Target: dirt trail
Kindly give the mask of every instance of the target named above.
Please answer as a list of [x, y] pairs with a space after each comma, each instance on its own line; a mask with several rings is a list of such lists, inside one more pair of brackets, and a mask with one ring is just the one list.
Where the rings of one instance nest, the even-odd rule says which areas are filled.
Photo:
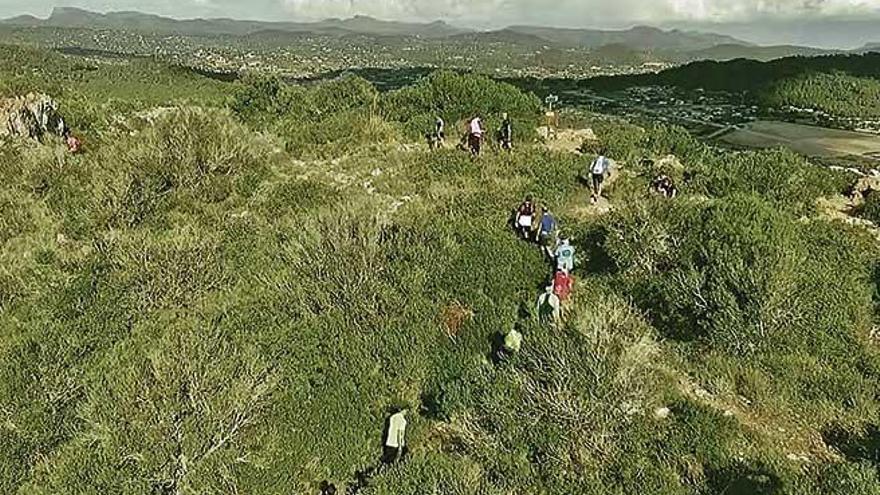
[[[724, 416], [733, 418], [746, 429], [758, 433], [760, 437], [780, 451], [792, 462], [804, 463], [825, 462], [839, 460], [839, 454], [825, 443], [820, 433], [807, 425], [807, 421], [797, 416], [782, 416], [758, 410], [744, 397], [713, 394], [686, 373], [669, 365], [661, 365], [659, 369], [673, 381], [683, 396], [717, 411]], [[594, 218], [607, 214], [613, 210], [615, 205], [604, 196], [593, 204], [588, 180], [582, 178], [582, 187], [559, 211], [565, 215], [580, 220]], [[839, 198], [825, 199], [821, 206], [824, 215], [845, 221], [850, 224], [863, 226], [880, 238], [880, 229], [869, 222], [851, 217], [852, 204], [841, 195]], [[548, 149], [580, 153], [576, 150], [583, 142], [582, 137], [591, 135], [592, 131], [582, 130], [569, 132], [556, 141], [551, 141], [545, 144]], [[628, 172], [624, 163], [615, 163], [604, 185], [606, 191], [612, 189], [615, 181]], [[665, 163], [672, 168], [682, 168], [676, 157], [670, 155], [660, 160], [661, 165]]]
[[[620, 170], [622, 165], [616, 161], [609, 174], [606, 178], [603, 187], [603, 196], [593, 202], [591, 187], [587, 178], [581, 178], [581, 184], [580, 188], [572, 197], [569, 201], [560, 208], [561, 213], [579, 220], [591, 219], [597, 217], [610, 213], [614, 208], [614, 204], [607, 196], [607, 192], [625, 171]], [[586, 170], [586, 162], [584, 167]]]

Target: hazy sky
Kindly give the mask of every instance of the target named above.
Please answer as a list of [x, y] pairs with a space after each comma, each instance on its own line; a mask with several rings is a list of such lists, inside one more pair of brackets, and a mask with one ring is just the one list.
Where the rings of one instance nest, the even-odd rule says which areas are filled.
[[463, 25], [494, 26], [524, 23], [579, 27], [612, 27], [638, 23], [660, 24], [675, 21], [702, 21], [721, 22], [773, 18], [811, 18], [831, 16], [862, 17], [867, 15], [880, 17], [880, 0], [537, 0], [65, 0], [0, 0], [0, 18], [26, 13], [45, 17], [55, 5], [75, 6], [97, 11], [136, 10], [178, 17], [228, 17], [273, 20], [306, 20], [364, 14], [386, 19], [433, 20], [440, 18]]

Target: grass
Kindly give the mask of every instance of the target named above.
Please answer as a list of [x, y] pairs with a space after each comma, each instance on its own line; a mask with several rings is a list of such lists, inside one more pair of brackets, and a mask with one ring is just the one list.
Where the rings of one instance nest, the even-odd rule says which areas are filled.
[[[814, 183], [817, 172], [808, 161], [780, 152], [725, 154], [703, 150], [675, 130], [597, 126], [599, 137], [621, 157], [661, 157], [674, 148], [682, 158], [682, 197], [671, 203], [645, 193], [647, 177], [633, 162], [608, 192], [617, 210], [605, 217], [585, 218], [571, 209], [584, 195], [578, 179], [587, 159], [524, 144], [512, 155], [491, 151], [477, 161], [453, 149], [430, 153], [410, 142], [402, 117], [383, 113], [381, 121], [400, 130], [391, 136], [369, 130], [369, 120], [350, 118], [355, 130], [338, 143], [348, 154], [332, 156], [332, 140], [307, 153], [294, 134], [276, 134], [273, 127], [297, 113], [246, 115], [219, 106], [171, 109], [130, 129], [108, 127], [84, 156], [58, 153], [58, 142], [3, 147], [0, 238], [0, 485], [2, 493], [314, 493], [323, 479], [345, 486], [377, 463], [388, 410], [402, 404], [410, 406], [409, 461], [368, 475], [362, 493], [871, 493], [877, 489], [877, 463], [870, 455], [878, 421], [878, 354], [868, 335], [874, 319], [876, 246], [859, 231], [820, 220], [808, 205], [831, 186]], [[557, 329], [537, 325], [529, 313], [550, 271], [537, 248], [518, 241], [506, 224], [509, 212], [527, 193], [556, 210], [581, 253], [575, 296], [566, 323]], [[523, 352], [509, 362], [494, 365], [489, 355], [493, 339], [516, 324], [524, 335]], [[752, 169], [761, 162], [777, 164], [792, 181]], [[223, 91], [234, 102], [242, 87], [229, 85]], [[752, 187], [752, 175], [777, 186]], [[663, 406], [671, 413], [663, 420], [654, 415]], [[138, 103], [124, 117], [143, 111]]]

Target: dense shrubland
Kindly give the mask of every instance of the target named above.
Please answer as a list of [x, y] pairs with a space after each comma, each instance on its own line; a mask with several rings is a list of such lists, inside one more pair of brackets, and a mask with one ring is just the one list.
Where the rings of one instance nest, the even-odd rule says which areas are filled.
[[840, 72], [807, 74], [778, 82], [763, 94], [768, 104], [775, 106], [792, 106], [800, 108], [820, 110], [832, 115], [848, 117], [880, 118], [880, 80], [875, 78], [855, 77]]
[[[637, 86], [661, 85], [687, 89], [702, 89], [728, 92], [741, 95], [755, 103], [772, 108], [791, 106], [822, 111], [834, 116], [876, 119], [880, 114], [880, 53], [871, 52], [859, 55], [834, 55], [815, 57], [790, 57], [764, 62], [746, 59], [740, 59], [723, 62], [701, 61], [666, 70], [659, 73], [617, 77], [600, 77], [589, 80], [586, 84], [590, 88], [602, 90], [615, 90]], [[563, 87], [572, 85], [564, 80], [557, 83]]]
[[[844, 189], [845, 179], [787, 151], [736, 153], [710, 149], [674, 127], [639, 128], [612, 120], [585, 120], [626, 171], [609, 189], [615, 212], [602, 217], [579, 214], [587, 199], [578, 180], [587, 159], [526, 144], [511, 155], [490, 151], [477, 162], [451, 148], [433, 153], [409, 150], [437, 111], [451, 124], [478, 110], [491, 120], [507, 110], [526, 136], [539, 107], [535, 98], [484, 78], [438, 73], [410, 88], [384, 95], [355, 77], [300, 88], [257, 77], [229, 85], [181, 77], [212, 87], [220, 96], [197, 105], [173, 105], [180, 95], [116, 103], [124, 127], [105, 114], [105, 91], [94, 80], [71, 86], [96, 110], [82, 114], [95, 138], [83, 156], [60, 153], [56, 143], [2, 143], [0, 156], [0, 493], [315, 493], [321, 479], [347, 484], [378, 459], [384, 419], [393, 405], [412, 407], [408, 461], [374, 474], [362, 493], [556, 493], [875, 493], [878, 487], [876, 453], [880, 364], [872, 331], [878, 279], [876, 242], [864, 232], [823, 219], [814, 209], [815, 199]], [[536, 249], [517, 241], [504, 224], [510, 209], [527, 193], [555, 210], [581, 252], [577, 291], [565, 326], [542, 328], [530, 319], [534, 298], [550, 272]], [[522, 353], [510, 362], [494, 365], [489, 356], [493, 337], [518, 324], [526, 338]], [[664, 202], [647, 192], [648, 180], [660, 171], [675, 175], [683, 194]], [[152, 105], [176, 107], [138, 117]], [[660, 160], [672, 152], [681, 165]]]
[[456, 141], [464, 131], [464, 122], [476, 114], [481, 114], [490, 131], [500, 126], [502, 113], [508, 113], [517, 125], [519, 139], [529, 140], [534, 137], [534, 125], [540, 112], [540, 103], [535, 96], [523, 93], [512, 86], [495, 82], [485, 76], [457, 74], [453, 72], [436, 72], [413, 85], [381, 95], [368, 81], [353, 75], [310, 86], [289, 86], [277, 78], [251, 75], [242, 81], [232, 98], [231, 109], [245, 121], [260, 128], [271, 130], [286, 141], [287, 149], [294, 154], [331, 156], [357, 151], [364, 146], [421, 140], [426, 132], [433, 130], [435, 119], [440, 116], [445, 120], [450, 141]]

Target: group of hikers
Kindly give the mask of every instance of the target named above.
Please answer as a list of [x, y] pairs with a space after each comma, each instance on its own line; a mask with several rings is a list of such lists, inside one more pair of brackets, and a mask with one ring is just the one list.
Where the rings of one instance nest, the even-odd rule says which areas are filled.
[[[570, 298], [575, 280], [573, 275], [576, 249], [567, 235], [559, 233], [559, 223], [546, 204], [539, 209], [531, 196], [527, 196], [515, 211], [512, 220], [513, 227], [522, 240], [537, 244], [545, 257], [553, 266], [553, 273], [549, 283], [538, 297], [535, 309], [535, 314], [540, 322], [556, 325], [560, 323], [564, 315], [564, 307]], [[494, 353], [497, 360], [504, 360], [520, 351], [523, 337], [520, 331], [515, 327], [507, 331]]]
[[[573, 275], [576, 249], [567, 235], [559, 233], [558, 221], [546, 205], [539, 209], [531, 196], [527, 196], [515, 211], [512, 218], [512, 226], [522, 240], [536, 243], [553, 268], [553, 274], [544, 290], [538, 297], [535, 309], [535, 314], [540, 322], [555, 325], [560, 324], [565, 315], [565, 308], [574, 287], [575, 280]], [[607, 150], [602, 149], [598, 155], [588, 166], [587, 173], [591, 190], [591, 202], [595, 204], [602, 196], [604, 183], [611, 170], [613, 162], [607, 155]], [[507, 331], [494, 353], [496, 359], [503, 360], [519, 352], [522, 344], [523, 337], [520, 331], [515, 327]], [[673, 198], [678, 194], [673, 179], [662, 173], [652, 181], [651, 188], [667, 198]]]
[[[467, 121], [465, 131], [459, 143], [459, 147], [469, 151], [473, 157], [479, 157], [482, 151], [484, 138], [486, 130], [480, 114], [476, 114]], [[507, 113], [503, 113], [501, 125], [496, 132], [496, 142], [499, 148], [510, 152], [513, 148], [513, 128], [511, 120]], [[429, 148], [433, 150], [444, 147], [446, 139], [445, 128], [445, 121], [439, 115], [435, 120], [434, 129], [426, 134], [426, 138]]]
[[[514, 211], [511, 217], [511, 226], [522, 240], [536, 244], [552, 268], [552, 274], [547, 284], [539, 295], [535, 305], [535, 316], [540, 323], [556, 326], [562, 323], [574, 288], [575, 280], [574, 276], [576, 248], [566, 234], [560, 232], [558, 221], [547, 205], [538, 206], [530, 194]], [[406, 454], [407, 408], [396, 408], [388, 419], [386, 432], [383, 436], [383, 450], [380, 466], [388, 466], [400, 461]], [[604, 183], [611, 172], [613, 161], [607, 155], [607, 150], [603, 149], [587, 166], [585, 181], [589, 184], [591, 203], [596, 203], [602, 196]], [[498, 334], [492, 352], [493, 360], [497, 363], [509, 360], [521, 350], [523, 337], [518, 324], [504, 333]], [[478, 115], [468, 122], [468, 131], [462, 140], [474, 156], [479, 156], [485, 131]], [[678, 193], [672, 179], [664, 173], [655, 177], [651, 183], [651, 189], [667, 198], [674, 198]], [[501, 149], [512, 150], [512, 129], [508, 116], [504, 113], [502, 125], [498, 132], [498, 142]], [[434, 131], [426, 136], [432, 149], [443, 146], [445, 138], [444, 121], [438, 116]], [[348, 493], [357, 493], [380, 468], [374, 467], [357, 473], [357, 483]], [[336, 494], [336, 486], [325, 481], [321, 487], [321, 493], [327, 495]], [[642, 164], [652, 166], [654, 162], [646, 163]]]

